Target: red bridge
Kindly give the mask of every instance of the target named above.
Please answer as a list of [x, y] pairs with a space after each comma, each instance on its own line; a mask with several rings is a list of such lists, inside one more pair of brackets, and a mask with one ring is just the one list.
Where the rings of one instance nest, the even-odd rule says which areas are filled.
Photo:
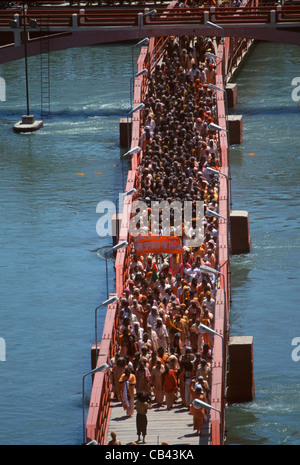
[[[29, 36], [29, 54], [40, 54], [40, 37], [50, 36], [50, 51], [84, 45], [140, 39], [151, 36], [149, 48], [143, 47], [137, 65], [139, 71], [146, 68], [151, 70], [151, 65], [159, 60], [165, 37], [172, 35], [190, 35], [225, 36], [224, 44], [219, 44], [216, 54], [224, 60], [224, 70], [221, 61], [217, 64], [216, 74], [218, 117], [217, 121], [220, 127], [226, 127], [226, 107], [221, 87], [225, 86], [232, 67], [236, 65], [247, 39], [264, 40], [294, 44], [300, 44], [300, 6], [258, 6], [186, 8], [179, 8], [176, 0], [164, 8], [159, 8], [154, 15], [143, 6], [139, 8], [97, 8], [77, 9], [69, 7], [44, 8], [28, 7], [25, 17], [25, 25], [22, 9], [3, 11], [0, 15], [0, 63], [23, 57], [24, 50], [22, 33], [27, 29]], [[86, 428], [87, 440], [94, 440], [105, 445], [111, 416], [110, 389], [109, 373], [97, 372], [94, 377]], [[210, 414], [210, 440], [213, 445], [222, 444], [226, 421], [216, 411], [224, 413], [225, 407], [225, 396], [227, 365], [227, 341], [215, 340], [211, 394], [212, 404], [216, 410]], [[227, 226], [225, 221], [219, 225], [219, 264], [223, 271], [224, 276], [216, 295], [216, 310], [214, 327], [218, 334], [228, 334], [229, 310], [229, 251]], [[118, 320], [117, 304], [111, 304], [106, 316], [99, 355], [96, 363], [95, 345], [92, 349], [92, 367], [100, 366], [108, 361], [114, 354], [117, 336]], [[122, 295], [130, 260], [131, 244], [125, 249], [119, 249], [115, 260], [116, 278], [116, 295]], [[130, 216], [132, 198], [125, 197], [119, 238], [122, 242], [129, 238], [128, 223]], [[224, 176], [220, 180], [219, 210], [223, 218], [229, 218], [229, 193]], [[221, 166], [226, 179], [229, 172], [228, 141], [225, 134], [219, 134], [219, 143]], [[126, 193], [133, 187], [139, 188], [137, 170], [139, 164], [138, 155], [134, 154], [131, 160], [131, 168], [127, 178]], [[134, 83], [134, 106], [142, 103], [145, 90], [145, 77], [140, 76]], [[132, 119], [132, 147], [139, 145], [140, 129], [140, 118], [136, 114]]]
[[[103, 43], [133, 40], [139, 40], [145, 37], [164, 37], [172, 35], [197, 35], [233, 37], [286, 43], [300, 45], [300, 4], [290, 5], [277, 5], [261, 6], [257, 0], [252, 2], [252, 6], [229, 7], [225, 6], [205, 6], [196, 8], [178, 7], [179, 1], [173, 1], [169, 5], [151, 10], [144, 5], [133, 7], [129, 6], [104, 8], [92, 7], [75, 8], [63, 5], [49, 6], [50, 1], [47, 5], [41, 6], [39, 1], [26, 1], [28, 6], [25, 17], [25, 25], [29, 36], [28, 53], [32, 55], [40, 53], [40, 48], [37, 42], [40, 37], [47, 35], [51, 36], [50, 51], [73, 47]], [[23, 57], [22, 36], [24, 25], [24, 16], [21, 8], [0, 11], [0, 63]], [[213, 23], [219, 27], [213, 27], [208, 23]]]

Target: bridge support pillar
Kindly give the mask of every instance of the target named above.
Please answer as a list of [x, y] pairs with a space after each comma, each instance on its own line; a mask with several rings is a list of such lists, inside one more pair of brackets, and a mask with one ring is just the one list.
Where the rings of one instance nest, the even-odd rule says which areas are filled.
[[242, 115], [228, 115], [228, 120], [230, 139], [230, 144], [239, 144], [242, 142], [243, 138], [243, 119]]
[[255, 391], [254, 373], [253, 352], [253, 336], [238, 336], [236, 337], [231, 337], [229, 344], [229, 365], [228, 380], [227, 401], [230, 403], [249, 402], [254, 399]]
[[72, 27], [74, 28], [78, 28], [78, 16], [75, 12], [72, 16]]
[[226, 86], [227, 99], [228, 107], [230, 108], [234, 107], [237, 103], [238, 101], [237, 84], [233, 83], [228, 83]]
[[132, 132], [132, 119], [130, 118], [121, 118], [119, 123], [120, 129], [120, 145], [122, 148], [126, 148], [130, 146], [131, 141], [131, 137], [130, 136]]
[[119, 241], [118, 237], [121, 227], [122, 219], [122, 215], [121, 213], [117, 213], [112, 216], [112, 226], [113, 242], [113, 246], [117, 245], [117, 244]]
[[[97, 364], [97, 357], [96, 348], [96, 344], [93, 344], [91, 348], [91, 368], [92, 370], [96, 368]], [[98, 353], [100, 352], [101, 344], [101, 342], [97, 342]]]
[[249, 224], [249, 215], [247, 211], [232, 210], [230, 214], [231, 241], [232, 255], [250, 253], [251, 249], [251, 240]]

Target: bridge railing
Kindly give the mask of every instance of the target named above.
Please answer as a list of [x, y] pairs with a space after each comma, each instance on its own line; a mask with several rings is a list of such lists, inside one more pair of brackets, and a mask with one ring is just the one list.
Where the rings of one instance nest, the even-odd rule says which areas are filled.
[[[86, 422], [86, 432], [87, 442], [94, 439], [102, 445], [110, 415], [110, 403], [111, 393], [110, 384], [111, 384], [109, 372], [98, 372], [93, 375], [93, 385], [90, 398], [88, 414]], [[100, 346], [99, 354], [97, 362], [97, 366], [108, 363], [115, 354], [116, 348], [116, 341], [118, 334], [117, 328], [119, 327], [118, 305], [114, 303], [108, 306], [105, 320], [103, 334]]]
[[[100, 372], [95, 374], [92, 387], [89, 410], [86, 425], [86, 430], [87, 442], [95, 439], [98, 443], [102, 445], [106, 444], [107, 434], [109, 423], [110, 414], [111, 382], [109, 373], [104, 374]], [[125, 196], [122, 208], [122, 219], [119, 237], [119, 241], [127, 240], [129, 244], [126, 248], [119, 249], [116, 254], [115, 264], [116, 280], [116, 294], [119, 298], [123, 295], [124, 285], [129, 276], [129, 268], [132, 252], [132, 243], [129, 231], [129, 223], [132, 212], [132, 206], [133, 196]], [[117, 346], [117, 340], [119, 324], [118, 307], [115, 303], [108, 307], [106, 315], [100, 349], [100, 354], [97, 361], [97, 366], [108, 362], [115, 353]], [[126, 187], [126, 191], [130, 190], [132, 187], [139, 188], [137, 172], [139, 161], [137, 154], [133, 154], [131, 161], [131, 169], [128, 173]], [[134, 93], [134, 104], [141, 104], [145, 89], [144, 77], [141, 76], [135, 80]], [[134, 117], [133, 126], [133, 135], [131, 148], [139, 143], [140, 133], [140, 119], [139, 114]], [[145, 68], [149, 63], [149, 54], [146, 47], [142, 47], [137, 66], [139, 71]]]
[[[26, 16], [26, 26], [30, 29], [30, 20], [35, 20], [37, 29], [46, 25], [51, 29], [58, 30], [79, 29], [103, 27], [118, 27], [164, 26], [196, 24], [205, 25], [208, 20], [224, 26], [229, 24], [244, 25], [283, 23], [300, 23], [300, 5], [279, 5], [277, 6], [256, 6], [237, 8], [225, 7], [185, 8], [156, 8], [157, 14], [150, 17], [140, 14], [145, 10], [141, 8], [131, 9], [122, 8], [106, 9], [64, 8], [41, 9], [28, 9]], [[18, 15], [19, 21], [19, 26], [23, 27], [23, 15], [21, 10], [5, 10], [0, 12], [0, 28], [9, 28], [9, 21], [14, 19], [14, 15]]]
[[[221, 444], [225, 425], [224, 413], [225, 409], [225, 400], [224, 393], [226, 382], [226, 359], [227, 343], [225, 337], [221, 340], [215, 337], [211, 397], [213, 406], [222, 412], [221, 418], [216, 412], [211, 411], [211, 437], [213, 445]], [[89, 412], [86, 426], [87, 440], [96, 439], [101, 445], [106, 443], [109, 418], [109, 397], [106, 393], [110, 392], [110, 380], [108, 375], [95, 376], [93, 384]], [[219, 264], [225, 279], [220, 281], [216, 296], [216, 306], [214, 330], [227, 336], [228, 308], [228, 268], [229, 264], [227, 224], [219, 224]], [[126, 240], [130, 243], [128, 247], [117, 251], [115, 264], [116, 276], [116, 293], [120, 298], [123, 293], [125, 283], [129, 275], [129, 268], [132, 251], [132, 245], [129, 230], [129, 223], [131, 214], [133, 197], [129, 196], [124, 198], [122, 221], [119, 240]], [[116, 338], [110, 345], [108, 340], [112, 326], [112, 319], [115, 318], [115, 331], [117, 331], [117, 307], [107, 310], [109, 320], [105, 321], [98, 365], [106, 362], [115, 349]], [[149, 43], [151, 53], [141, 53], [138, 63], [138, 70], [144, 69], [146, 62], [155, 63], [161, 54], [160, 46], [156, 47], [153, 41]], [[220, 199], [219, 206], [220, 214], [228, 217], [228, 195], [227, 186], [221, 176], [220, 183]], [[138, 177], [137, 173], [139, 161], [134, 155], [131, 160], [132, 168], [128, 173], [126, 190], [130, 190], [133, 186], [138, 188]], [[228, 174], [228, 166], [227, 143], [226, 137], [220, 136], [221, 167], [223, 172]], [[136, 81], [135, 90], [135, 104], [141, 103], [144, 95], [141, 91], [142, 87], [140, 82]], [[222, 92], [218, 97], [218, 111], [220, 115], [224, 115], [224, 100], [224, 96]], [[222, 74], [221, 65], [218, 69], [217, 85], [222, 85]], [[218, 124], [223, 125], [227, 123], [222, 120], [223, 117], [219, 117]], [[137, 128], [140, 132], [140, 118], [138, 118]], [[221, 45], [217, 54], [222, 54], [223, 49]], [[136, 141], [132, 141], [132, 146], [136, 145]]]
[[[218, 288], [216, 294], [216, 298], [214, 324], [214, 329], [217, 333], [222, 335], [222, 337], [215, 336], [214, 341], [211, 394], [211, 405], [219, 411], [211, 410], [210, 418], [211, 424], [211, 441], [212, 445], [219, 445], [223, 443], [225, 427], [226, 385], [227, 361], [228, 325], [229, 301], [229, 290], [230, 286], [229, 279], [230, 265], [229, 258], [229, 238], [228, 221], [223, 220], [219, 220], [218, 245], [218, 268], [222, 274], [218, 282]], [[220, 176], [219, 181], [219, 214], [228, 220], [230, 215], [229, 206], [229, 190], [227, 181], [229, 174], [228, 139], [225, 131], [220, 131], [218, 135], [218, 141], [220, 156], [220, 166], [221, 172], [226, 176]], [[217, 113], [217, 124], [226, 129], [226, 108], [224, 92], [216, 89]], [[219, 60], [216, 67], [216, 86], [222, 89], [224, 84], [223, 78], [222, 60]], [[217, 51], [217, 55], [222, 58], [224, 52], [226, 61], [229, 55], [229, 38], [225, 38], [225, 45], [219, 44]]]

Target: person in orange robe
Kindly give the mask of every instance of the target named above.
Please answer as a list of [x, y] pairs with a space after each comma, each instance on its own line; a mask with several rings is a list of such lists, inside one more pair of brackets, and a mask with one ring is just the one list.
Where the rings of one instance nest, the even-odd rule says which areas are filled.
[[168, 411], [169, 410], [170, 410], [175, 402], [175, 396], [178, 389], [177, 377], [176, 374], [175, 370], [170, 369], [167, 363], [165, 366], [164, 378], [163, 383], [163, 390], [165, 394], [165, 398]]
[[[196, 430], [198, 434], [201, 434], [205, 417], [206, 412], [204, 408], [196, 408], [192, 402], [190, 409], [190, 413], [192, 414], [193, 418], [193, 424], [194, 430]], [[196, 384], [194, 389], [191, 385], [190, 387], [190, 391], [192, 396], [192, 400], [199, 399], [205, 402], [206, 402], [206, 396], [200, 384]]]

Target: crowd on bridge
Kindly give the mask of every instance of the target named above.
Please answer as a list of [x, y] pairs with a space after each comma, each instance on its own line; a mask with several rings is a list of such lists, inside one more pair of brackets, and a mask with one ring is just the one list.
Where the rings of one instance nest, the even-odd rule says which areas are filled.
[[[181, 201], [203, 201], [202, 237], [198, 247], [188, 247], [183, 240], [183, 255], [153, 254], [139, 255], [133, 251], [123, 296], [120, 300], [120, 328], [117, 353], [111, 362], [111, 377], [116, 401], [121, 402], [127, 415], [132, 416], [136, 408], [138, 441], [145, 440], [147, 429], [147, 409], [155, 404], [160, 409], [170, 409], [179, 404], [193, 415], [195, 432], [201, 433], [206, 412], [204, 408], [194, 408], [193, 401], [196, 397], [209, 403], [211, 383], [213, 348], [213, 337], [199, 329], [200, 323], [213, 328], [217, 280], [214, 273], [200, 268], [204, 265], [215, 269], [218, 262], [218, 224], [216, 218], [205, 213], [207, 209], [218, 211], [218, 176], [208, 173], [207, 167], [220, 171], [220, 163], [216, 135], [209, 127], [210, 122], [216, 121], [216, 104], [214, 92], [207, 84], [215, 82], [215, 62], [206, 52], [215, 53], [215, 43], [209, 38], [179, 37], [169, 37], [165, 48], [164, 55], [149, 77], [148, 88], [144, 103], [141, 143], [143, 150], [139, 171], [139, 198], [147, 202], [150, 212], [152, 200], [165, 200], [169, 202], [177, 198]], [[156, 233], [164, 234], [159, 223]]]

